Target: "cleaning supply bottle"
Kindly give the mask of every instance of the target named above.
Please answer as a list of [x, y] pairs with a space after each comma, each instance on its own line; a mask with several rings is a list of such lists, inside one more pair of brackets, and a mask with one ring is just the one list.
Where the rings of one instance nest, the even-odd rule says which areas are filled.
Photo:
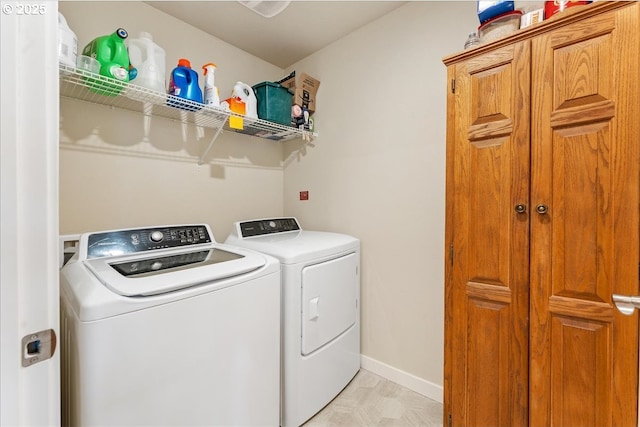
[[246, 104], [245, 111], [245, 115], [247, 118], [258, 119], [257, 108], [257, 99], [254, 91], [252, 87], [245, 83], [238, 81], [234, 86], [232, 96], [239, 99]]
[[[82, 54], [96, 59], [101, 63], [100, 72], [101, 75], [125, 82], [129, 82], [129, 72], [130, 64], [128, 52], [124, 41], [128, 36], [127, 30], [119, 27], [114, 33], [98, 37], [93, 40], [84, 47]], [[98, 88], [98, 83], [96, 80], [95, 85], [90, 85], [90, 89], [101, 94], [113, 96], [118, 95], [122, 89], [122, 85], [117, 85], [106, 82], [100, 83], [101, 88]]]
[[[137, 69], [137, 76], [134, 82], [136, 85], [160, 92], [165, 92], [166, 84], [166, 58], [165, 51], [153, 41], [152, 35], [146, 32], [140, 32], [138, 38], [127, 40], [129, 58], [131, 65]], [[131, 75], [129, 79], [134, 79]]]
[[241, 99], [236, 97], [232, 93], [232, 96], [221, 102], [220, 105], [223, 110], [229, 111], [235, 114], [229, 116], [228, 122], [231, 129], [244, 130], [244, 122], [243, 118], [237, 115], [244, 116], [246, 111], [246, 105]]
[[216, 64], [212, 63], [208, 63], [202, 66], [204, 72], [204, 104], [209, 106], [220, 107], [220, 101], [218, 88], [215, 85], [215, 76]]
[[193, 111], [197, 110], [201, 108], [190, 103], [176, 101], [174, 97], [186, 99], [198, 103], [203, 103], [202, 92], [199, 85], [198, 78], [198, 73], [192, 69], [190, 63], [187, 59], [183, 58], [179, 59], [177, 67], [174, 68], [171, 74], [168, 93], [173, 96], [167, 100], [167, 104], [171, 106], [188, 110]]
[[66, 20], [62, 14], [58, 11], [58, 54], [59, 62], [65, 65], [75, 68], [77, 60], [77, 38], [74, 32], [68, 27]]

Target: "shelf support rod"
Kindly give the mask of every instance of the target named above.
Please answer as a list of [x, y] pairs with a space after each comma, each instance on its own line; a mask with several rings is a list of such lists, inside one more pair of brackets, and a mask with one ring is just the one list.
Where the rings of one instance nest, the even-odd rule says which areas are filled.
[[208, 146], [204, 152], [201, 156], [198, 162], [198, 165], [202, 165], [211, 148], [221, 132], [223, 130], [224, 126], [228, 120], [228, 116], [224, 116], [226, 117], [217, 129]]

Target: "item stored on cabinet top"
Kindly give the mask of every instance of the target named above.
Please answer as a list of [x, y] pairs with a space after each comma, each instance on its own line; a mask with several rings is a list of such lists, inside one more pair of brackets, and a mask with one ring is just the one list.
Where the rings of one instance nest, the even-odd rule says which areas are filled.
[[464, 49], [466, 49], [478, 46], [482, 43], [481, 42], [480, 38], [476, 32], [472, 32], [474, 33], [470, 33], [464, 45]]
[[77, 38], [74, 32], [69, 27], [64, 16], [58, 11], [58, 54], [59, 62], [71, 67], [76, 67], [77, 57]]
[[158, 44], [154, 43], [152, 35], [146, 32], [140, 32], [138, 38], [127, 40], [129, 58], [131, 65], [137, 69], [137, 76], [134, 83], [137, 85], [160, 92], [165, 92], [166, 86], [166, 60], [165, 51]]
[[491, 19], [503, 14], [514, 10], [514, 1], [496, 0], [479, 0], [477, 3], [477, 8], [479, 20], [481, 24], [485, 23]]
[[[178, 60], [178, 66], [174, 68], [171, 74], [168, 93], [173, 96], [168, 98], [167, 105], [191, 111], [199, 110], [202, 107], [194, 103], [203, 103], [202, 91], [199, 85], [197, 72], [191, 68], [190, 60], [182, 58]], [[175, 99], [177, 97], [192, 101], [191, 103], [187, 102], [182, 102]]]
[[509, 35], [519, 29], [522, 13], [520, 10], [515, 10], [501, 15], [490, 20], [481, 25], [478, 29], [479, 34], [483, 43], [489, 42]]
[[218, 88], [215, 85], [215, 71], [217, 67], [215, 63], [208, 63], [202, 66], [204, 73], [204, 92], [203, 96], [204, 100], [204, 104], [209, 106], [220, 107], [220, 101]]
[[549, 19], [551, 17], [556, 13], [564, 11], [565, 9], [573, 6], [584, 5], [591, 3], [591, 1], [580, 1], [558, 0], [554, 0], [550, 1], [545, 1], [545, 19]]
[[521, 19], [520, 27], [521, 29], [543, 21], [544, 19], [544, 8], [538, 8], [540, 9], [531, 10], [527, 12], [523, 12]]
[[[84, 47], [82, 54], [97, 59], [100, 63], [100, 74], [123, 82], [128, 82], [130, 77], [129, 72], [130, 64], [128, 52], [124, 41], [128, 36], [127, 30], [119, 27], [114, 33], [98, 37], [93, 40]], [[122, 86], [108, 83], [96, 83], [89, 85], [90, 89], [101, 94], [113, 96], [120, 94]]]

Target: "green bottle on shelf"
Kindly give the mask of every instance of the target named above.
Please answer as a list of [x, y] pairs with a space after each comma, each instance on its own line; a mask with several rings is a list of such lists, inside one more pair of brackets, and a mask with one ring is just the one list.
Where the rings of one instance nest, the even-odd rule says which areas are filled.
[[[100, 71], [100, 75], [114, 79], [124, 83], [128, 82], [130, 78], [129, 74], [130, 62], [128, 52], [124, 41], [128, 36], [127, 30], [119, 27], [114, 33], [98, 37], [93, 40], [84, 47], [82, 54], [96, 59], [101, 63]], [[101, 80], [87, 78], [89, 89], [103, 95], [115, 96], [119, 94], [123, 88], [123, 84], [116, 84]]]

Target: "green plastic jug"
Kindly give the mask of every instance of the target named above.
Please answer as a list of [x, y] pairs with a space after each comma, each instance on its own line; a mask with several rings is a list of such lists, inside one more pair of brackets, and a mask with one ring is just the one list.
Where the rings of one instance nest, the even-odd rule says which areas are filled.
[[98, 37], [93, 40], [84, 47], [82, 54], [96, 59], [101, 63], [100, 71], [100, 75], [116, 80], [123, 83], [120, 84], [103, 79], [93, 79], [89, 78], [85, 79], [88, 83], [89, 89], [103, 95], [115, 96], [119, 94], [124, 86], [129, 80], [129, 74], [130, 62], [128, 52], [124, 41], [128, 36], [127, 30], [119, 27], [114, 33]]

